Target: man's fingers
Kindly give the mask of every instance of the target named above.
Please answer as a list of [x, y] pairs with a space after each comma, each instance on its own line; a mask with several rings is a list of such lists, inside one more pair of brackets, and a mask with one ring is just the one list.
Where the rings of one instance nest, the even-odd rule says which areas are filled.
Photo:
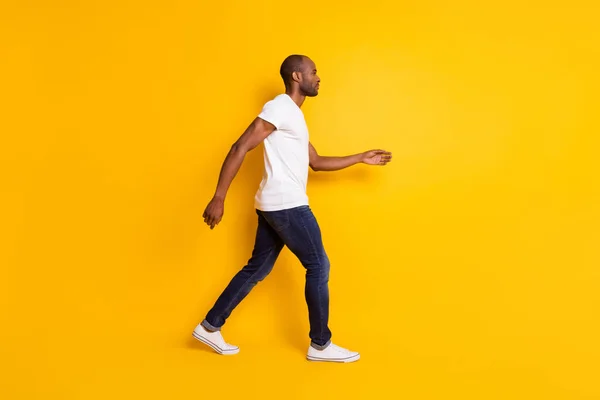
[[218, 225], [222, 217], [215, 215], [212, 220], [211, 225], [211, 229]]
[[212, 229], [221, 222], [222, 218], [222, 216], [218, 216], [213, 214], [207, 213], [205, 219], [204, 217], [204, 222]]
[[376, 149], [371, 151], [372, 157], [375, 157], [380, 156], [383, 160], [383, 158], [387, 159], [391, 158], [392, 154], [391, 152], [380, 149]]

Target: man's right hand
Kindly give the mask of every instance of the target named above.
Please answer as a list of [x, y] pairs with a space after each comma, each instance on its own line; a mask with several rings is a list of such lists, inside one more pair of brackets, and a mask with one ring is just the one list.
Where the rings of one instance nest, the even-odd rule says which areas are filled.
[[213, 197], [207, 206], [203, 214], [204, 221], [212, 230], [220, 222], [223, 216], [224, 212], [224, 199], [219, 197]]

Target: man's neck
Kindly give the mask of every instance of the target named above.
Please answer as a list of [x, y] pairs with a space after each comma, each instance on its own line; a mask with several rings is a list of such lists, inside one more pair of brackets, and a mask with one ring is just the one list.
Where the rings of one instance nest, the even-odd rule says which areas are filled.
[[306, 97], [298, 92], [290, 91], [286, 91], [286, 94], [291, 97], [291, 98], [297, 105], [300, 108], [304, 102], [304, 101]]

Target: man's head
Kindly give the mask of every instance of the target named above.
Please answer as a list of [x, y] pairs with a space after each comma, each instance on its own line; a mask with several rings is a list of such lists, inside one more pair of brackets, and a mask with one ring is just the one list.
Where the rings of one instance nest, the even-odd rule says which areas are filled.
[[285, 85], [287, 91], [298, 91], [303, 95], [309, 97], [313, 97], [318, 95], [318, 92], [320, 79], [317, 75], [316, 67], [313, 61], [308, 57], [301, 55], [289, 55], [283, 62], [280, 69], [280, 73]]

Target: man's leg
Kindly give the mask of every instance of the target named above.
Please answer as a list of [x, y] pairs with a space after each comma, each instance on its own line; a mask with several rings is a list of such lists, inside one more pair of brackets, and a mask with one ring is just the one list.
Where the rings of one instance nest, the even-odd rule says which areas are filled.
[[283, 242], [278, 235], [261, 214], [258, 213], [258, 224], [253, 252], [247, 264], [235, 275], [221, 294], [200, 325], [196, 328], [194, 336], [214, 348], [218, 353], [225, 354], [227, 347], [219, 332], [234, 309], [250, 292], [255, 285], [266, 277], [271, 271], [277, 258], [283, 247]]
[[331, 343], [331, 332], [328, 326], [329, 312], [329, 292], [328, 287], [330, 267], [330, 263], [324, 248], [319, 225], [309, 206], [303, 206], [271, 213], [262, 213], [283, 240], [286, 246], [295, 254], [306, 270], [305, 296], [308, 308], [310, 327], [309, 337], [312, 341], [308, 351], [307, 358], [312, 361], [352, 362], [360, 358], [359, 353], [347, 350]]
[[271, 213], [262, 213], [277, 231], [285, 244], [298, 259], [306, 269], [305, 296], [308, 308], [310, 327], [309, 336], [311, 340], [311, 345], [318, 349], [322, 349], [328, 346], [332, 335], [328, 326], [329, 312], [329, 292], [328, 287], [330, 264], [323, 245], [320, 228], [315, 217], [309, 207], [305, 206]]
[[319, 361], [332, 361], [345, 362], [356, 361], [360, 357], [358, 353], [349, 351], [331, 343], [331, 332], [328, 326], [329, 312], [329, 292], [328, 288], [330, 263], [324, 248], [320, 228], [317, 221], [308, 205], [281, 211], [262, 213], [283, 240], [286, 246], [295, 254], [306, 269], [305, 295], [308, 308], [310, 327], [309, 336], [312, 342], [307, 356], [310, 360]]

